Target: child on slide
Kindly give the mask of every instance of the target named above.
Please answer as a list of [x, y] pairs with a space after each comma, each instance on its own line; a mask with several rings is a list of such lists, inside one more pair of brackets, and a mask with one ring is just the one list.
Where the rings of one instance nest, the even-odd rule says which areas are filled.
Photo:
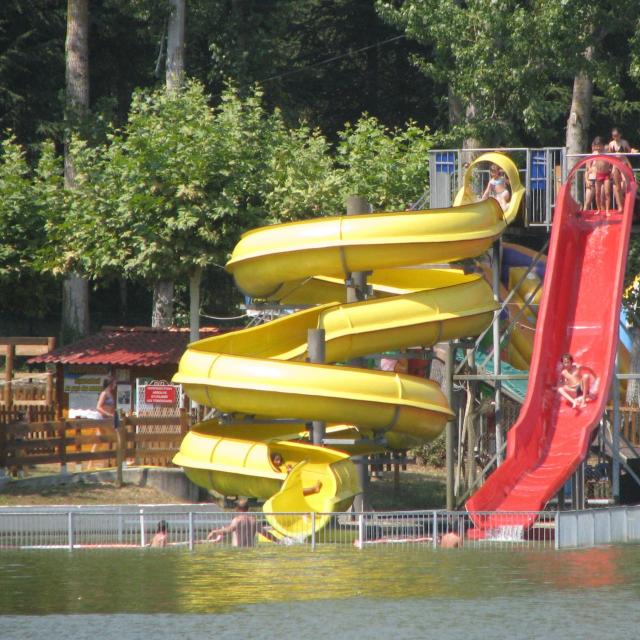
[[489, 171], [490, 175], [490, 180], [482, 196], [482, 200], [490, 196], [495, 198], [498, 202], [503, 210], [506, 210], [511, 198], [511, 194], [508, 187], [508, 182], [506, 177], [499, 167], [495, 164], [492, 164]]
[[580, 371], [580, 366], [574, 362], [572, 355], [567, 353], [562, 356], [561, 385], [558, 389], [559, 394], [569, 401], [573, 408], [581, 408], [586, 406], [587, 401], [591, 399], [590, 394], [590, 382], [589, 375]]

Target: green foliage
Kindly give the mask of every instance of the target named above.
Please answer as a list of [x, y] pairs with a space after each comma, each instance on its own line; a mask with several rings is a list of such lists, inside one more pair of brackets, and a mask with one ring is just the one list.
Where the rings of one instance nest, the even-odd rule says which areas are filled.
[[330, 143], [318, 130], [311, 130], [305, 125], [295, 129], [288, 129], [281, 120], [275, 119], [277, 124], [274, 128], [274, 144], [270, 160], [269, 171], [265, 177], [264, 194], [265, 205], [269, 222], [283, 222], [338, 213], [344, 205], [340, 200], [342, 182], [340, 176], [334, 169]]
[[64, 229], [67, 247], [66, 255], [73, 259], [75, 267], [88, 274], [102, 276], [116, 271], [132, 278], [151, 280], [183, 277], [191, 268], [223, 260], [227, 247], [238, 228], [235, 219], [239, 213], [247, 210], [242, 181], [257, 169], [246, 166], [251, 143], [242, 144], [242, 126], [248, 115], [241, 109], [234, 111], [235, 105], [232, 96], [225, 99], [217, 117], [209, 107], [201, 86], [190, 82], [182, 92], [137, 92], [134, 96], [128, 121], [123, 130], [113, 133], [105, 145], [93, 149], [78, 140], [73, 146], [78, 187], [72, 194]]
[[431, 442], [414, 449], [410, 453], [416, 457], [416, 461], [420, 464], [440, 468], [444, 468], [446, 461], [446, 440], [444, 433]]
[[414, 63], [448, 93], [451, 131], [459, 139], [474, 137], [486, 145], [515, 145], [523, 135], [531, 135], [543, 143], [562, 141], [562, 119], [567, 117], [573, 77], [583, 71], [592, 77], [605, 98], [599, 107], [619, 116], [629, 112], [629, 102], [622, 88], [625, 68], [629, 63], [629, 50], [623, 46], [635, 32], [635, 26], [628, 18], [637, 4], [632, 0], [591, 3], [580, 0], [537, 0], [533, 2], [517, 0], [472, 0], [463, 3], [456, 0], [406, 0], [399, 3], [386, 0], [375, 2], [381, 17], [405, 31], [407, 36], [432, 49], [428, 56], [414, 56]]
[[27, 163], [24, 150], [16, 143], [15, 138], [11, 137], [2, 141], [0, 152], [0, 280], [7, 282], [18, 277], [23, 271], [32, 270], [34, 247], [44, 243], [42, 212], [37, 201], [29, 167]]
[[354, 126], [348, 125], [338, 134], [337, 161], [343, 182], [342, 191], [343, 200], [349, 195], [358, 195], [367, 199], [376, 210], [404, 210], [424, 193], [428, 180], [428, 154], [432, 141], [427, 127], [422, 128], [411, 122], [403, 129], [389, 130], [373, 117], [363, 116]]
[[[45, 145], [33, 180], [32, 197], [40, 212], [46, 212], [46, 240], [35, 252], [38, 268], [56, 274], [75, 272], [91, 278], [123, 277], [150, 282], [165, 278], [185, 282], [193, 268], [224, 264], [241, 232], [264, 224], [343, 212], [346, 196], [356, 194], [368, 198], [376, 209], [400, 208], [423, 192], [427, 171], [427, 151], [431, 142], [428, 131], [410, 123], [405, 129], [388, 130], [373, 117], [366, 117], [341, 132], [336, 150], [319, 131], [303, 125], [293, 129], [286, 126], [279, 111], [267, 112], [261, 92], [255, 88], [243, 99], [233, 87], [226, 90], [216, 108], [211, 108], [200, 83], [189, 81], [181, 92], [140, 91], [135, 94], [127, 123], [122, 129], [109, 132], [105, 143], [93, 146], [80, 139], [72, 140], [71, 155], [75, 169], [75, 189], [63, 189], [62, 164], [51, 145]], [[30, 185], [23, 157], [23, 170], [12, 170], [18, 176], [24, 174], [24, 190]]]
[[46, 244], [44, 228], [45, 215], [49, 204], [46, 190], [40, 190], [40, 181], [49, 169], [50, 149], [46, 149], [42, 159], [34, 171], [27, 164], [25, 151], [11, 135], [0, 143], [0, 309], [5, 312], [17, 313], [29, 318], [42, 316], [51, 297], [55, 292], [49, 279], [38, 277], [39, 270], [38, 257], [40, 248]]

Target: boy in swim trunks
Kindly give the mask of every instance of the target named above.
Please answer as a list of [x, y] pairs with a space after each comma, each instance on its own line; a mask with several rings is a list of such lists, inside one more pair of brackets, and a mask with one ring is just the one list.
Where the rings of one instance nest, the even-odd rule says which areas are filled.
[[579, 365], [574, 362], [572, 355], [567, 353], [562, 356], [561, 385], [557, 390], [563, 397], [569, 401], [573, 408], [577, 408], [584, 407], [589, 397], [589, 378], [588, 374], [581, 374]]
[[[595, 171], [595, 184], [589, 182], [585, 196], [585, 210], [593, 197], [593, 191], [595, 191], [596, 208], [599, 213], [604, 209], [607, 216], [609, 212], [612, 165], [604, 160], [593, 160], [587, 164], [587, 176], [592, 177]], [[604, 143], [601, 137], [597, 136], [592, 143], [592, 153], [596, 155], [604, 152]]]

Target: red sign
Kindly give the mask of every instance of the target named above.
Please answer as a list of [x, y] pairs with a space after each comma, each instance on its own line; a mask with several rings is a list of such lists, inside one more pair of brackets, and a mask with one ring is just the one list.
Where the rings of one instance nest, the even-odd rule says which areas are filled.
[[144, 389], [144, 402], [147, 404], [176, 405], [176, 387], [169, 385], [155, 385], [146, 385]]

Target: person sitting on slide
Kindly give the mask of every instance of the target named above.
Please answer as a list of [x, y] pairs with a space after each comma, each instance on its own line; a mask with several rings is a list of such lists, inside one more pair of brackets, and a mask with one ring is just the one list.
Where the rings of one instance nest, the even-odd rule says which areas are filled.
[[493, 163], [490, 167], [490, 179], [486, 189], [482, 196], [482, 200], [490, 196], [495, 198], [499, 203], [502, 209], [506, 210], [511, 197], [508, 187], [508, 182], [506, 177], [499, 167]]
[[588, 373], [581, 373], [579, 365], [574, 362], [572, 355], [567, 353], [562, 356], [561, 385], [557, 390], [563, 397], [569, 401], [573, 408], [580, 408], [585, 406], [590, 397], [590, 379]]
[[[303, 496], [307, 497], [318, 493], [321, 491], [323, 484], [319, 479], [315, 484], [309, 487], [303, 487]], [[284, 464], [284, 459], [280, 453], [274, 452], [271, 456], [271, 461], [275, 468], [281, 471]], [[285, 471], [288, 475], [292, 470], [292, 464], [286, 464]]]

